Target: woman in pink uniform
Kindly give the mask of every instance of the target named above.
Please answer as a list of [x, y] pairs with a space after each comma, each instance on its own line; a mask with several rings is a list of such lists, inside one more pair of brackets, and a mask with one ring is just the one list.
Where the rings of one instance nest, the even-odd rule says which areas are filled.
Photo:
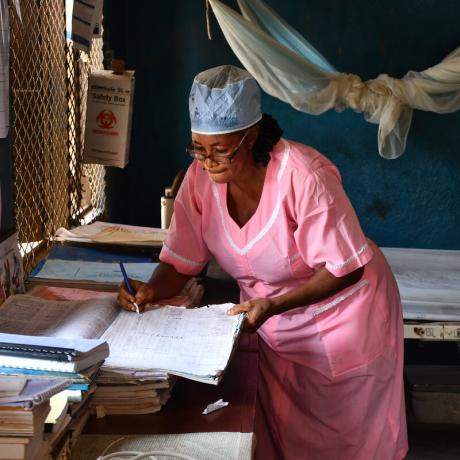
[[366, 238], [341, 184], [340, 174], [332, 163], [313, 148], [281, 138], [281, 130], [272, 118], [260, 112], [260, 89], [254, 79], [244, 70], [231, 66], [222, 66], [202, 72], [195, 77], [189, 99], [193, 143], [187, 151], [196, 159], [189, 168], [176, 200], [170, 229], [160, 256], [161, 262], [148, 284], [133, 281], [136, 297], [132, 297], [122, 285], [118, 302], [130, 311], [135, 301], [141, 308], [145, 303], [177, 294], [189, 278], [201, 272], [212, 255], [219, 265], [238, 282], [241, 292], [241, 303], [230, 310], [228, 314], [247, 313], [246, 326], [260, 335], [260, 369], [256, 426], [256, 457], [260, 459], [369, 460], [398, 460], [405, 457], [407, 446], [403, 384], [403, 335], [401, 306], [397, 286], [386, 260], [376, 245]]

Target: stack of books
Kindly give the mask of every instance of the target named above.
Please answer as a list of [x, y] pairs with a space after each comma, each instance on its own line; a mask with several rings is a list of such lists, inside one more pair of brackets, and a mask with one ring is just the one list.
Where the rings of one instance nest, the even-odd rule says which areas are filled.
[[109, 415], [147, 414], [158, 412], [166, 403], [171, 396], [171, 392], [175, 379], [163, 374], [155, 378], [148, 376], [144, 378], [137, 378], [131, 375], [111, 373], [103, 370], [99, 376], [97, 389], [91, 403], [91, 411], [99, 418]]
[[[33, 379], [17, 377], [8, 377], [0, 376], [0, 459], [16, 460], [41, 458], [45, 458], [50, 451], [50, 446], [45, 431], [46, 421], [51, 411], [51, 405], [50, 401], [53, 396], [67, 387], [69, 381], [65, 379]], [[15, 391], [11, 391], [12, 385], [15, 387]]]
[[[1, 434], [10, 436], [22, 434], [17, 425], [23, 424], [23, 434], [31, 438], [27, 445], [23, 440], [13, 447], [8, 444], [8, 448], [29, 459], [30, 452], [36, 453], [45, 443], [49, 452], [55, 451], [62, 439], [67, 435], [76, 437], [86, 423], [90, 401], [95, 389], [95, 379], [101, 363], [109, 354], [108, 344], [101, 340], [79, 339], [0, 333], [0, 378], [5, 382], [26, 382], [23, 391], [16, 395], [0, 396], [0, 404], [9, 403], [8, 408], [2, 411], [0, 426], [7, 431]], [[9, 299], [2, 309], [6, 312], [11, 308], [9, 302], [14, 296]]]
[[[157, 412], [167, 402], [176, 375], [207, 383], [218, 384], [229, 361], [240, 331], [242, 315], [236, 317], [225, 314], [231, 304], [217, 305], [190, 309], [174, 306], [148, 307], [145, 312], [139, 315], [120, 309], [113, 295], [95, 297], [77, 301], [45, 299], [28, 295], [18, 295], [9, 298], [0, 310], [0, 331], [17, 331], [23, 334], [44, 334], [77, 339], [78, 337], [99, 339], [109, 344], [110, 352], [96, 377], [96, 387], [91, 403], [92, 411], [101, 416], [108, 414], [133, 414]], [[55, 371], [79, 372], [83, 369], [76, 368], [54, 368]]]

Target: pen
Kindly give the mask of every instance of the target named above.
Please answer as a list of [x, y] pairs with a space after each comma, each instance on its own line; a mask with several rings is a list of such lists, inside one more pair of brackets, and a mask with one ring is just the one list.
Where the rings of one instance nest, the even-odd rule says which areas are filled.
[[[129, 279], [125, 270], [124, 266], [122, 262], [119, 262], [120, 267], [123, 277], [125, 284], [129, 293], [134, 297], [135, 295], [135, 293], [129, 281]], [[136, 302], [133, 302], [134, 307], [135, 306], [137, 314], [140, 314], [139, 307]]]

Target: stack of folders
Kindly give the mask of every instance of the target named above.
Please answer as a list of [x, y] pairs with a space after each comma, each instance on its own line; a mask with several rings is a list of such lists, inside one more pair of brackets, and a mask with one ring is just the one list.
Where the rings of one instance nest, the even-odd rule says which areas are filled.
[[0, 376], [0, 459], [5, 460], [37, 459], [46, 458], [51, 449], [45, 431], [46, 420], [51, 410], [51, 399], [68, 386], [69, 381], [65, 379], [41, 379], [18, 377], [8, 377]]
[[97, 386], [95, 394], [91, 402], [91, 412], [96, 414], [98, 418], [111, 414], [125, 415], [132, 414], [144, 414], [159, 412], [171, 395], [171, 391], [175, 380], [174, 376], [169, 376], [164, 373], [148, 374], [144, 376], [137, 376], [126, 373], [114, 373], [102, 370], [97, 380]]
[[[22, 456], [10, 458], [29, 458], [29, 451], [33, 452], [45, 441], [47, 451], [53, 453], [63, 438], [79, 434], [89, 414], [88, 408], [95, 388], [95, 379], [100, 366], [109, 353], [108, 343], [101, 340], [79, 339], [0, 333], [0, 378], [8, 381], [27, 382], [21, 396], [27, 403], [27, 408], [39, 414], [35, 416], [25, 415], [18, 411], [15, 396], [0, 398], [0, 402], [16, 403], [13, 415], [33, 424], [33, 430], [25, 433], [35, 437], [27, 445], [22, 442], [8, 449]], [[7, 413], [11, 417], [12, 410]]]

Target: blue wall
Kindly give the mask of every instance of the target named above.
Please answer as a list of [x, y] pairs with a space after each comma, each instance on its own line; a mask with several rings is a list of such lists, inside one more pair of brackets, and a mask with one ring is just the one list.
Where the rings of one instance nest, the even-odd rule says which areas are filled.
[[[188, 91], [194, 75], [205, 68], [228, 63], [239, 64], [213, 19], [214, 40], [207, 41], [203, 1], [179, 0], [172, 2], [140, 2], [121, 0], [110, 0], [105, 3], [106, 44], [116, 56], [126, 59], [128, 68], [136, 70], [136, 91], [130, 165], [124, 170], [110, 170], [108, 174], [110, 219], [118, 221], [143, 225], [159, 225], [159, 198], [164, 187], [170, 184], [177, 170], [190, 164], [182, 151], [190, 138], [187, 103]], [[377, 126], [365, 122], [362, 116], [349, 110], [340, 114], [332, 112], [316, 117], [300, 113], [274, 98], [264, 96], [263, 109], [277, 118], [285, 131], [285, 137], [313, 145], [335, 162], [341, 171], [345, 186], [367, 234], [382, 246], [460, 249], [460, 209], [458, 201], [460, 194], [460, 128], [460, 113], [445, 115], [415, 112], [405, 154], [397, 160], [384, 160], [377, 153]], [[266, 0], [276, 11], [310, 40], [339, 70], [359, 74], [363, 80], [373, 78], [383, 72], [399, 78], [409, 70], [422, 70], [437, 63], [460, 44], [460, 2], [456, 0], [352, 0]]]

